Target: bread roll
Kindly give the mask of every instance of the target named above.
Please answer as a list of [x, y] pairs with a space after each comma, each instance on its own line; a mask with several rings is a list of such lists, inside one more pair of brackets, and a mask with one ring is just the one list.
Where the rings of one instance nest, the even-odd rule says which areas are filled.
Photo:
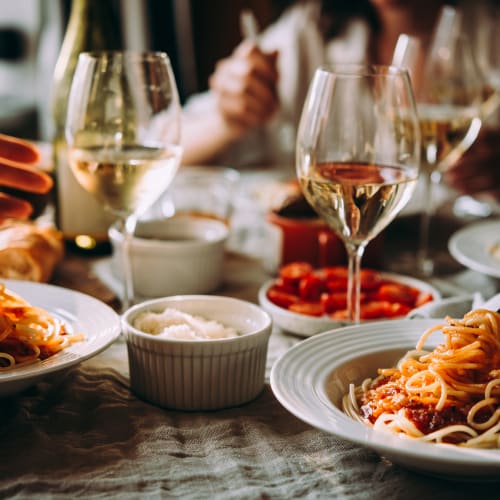
[[42, 282], [48, 282], [51, 277], [57, 263], [61, 261], [64, 254], [64, 246], [62, 234], [51, 225], [43, 226], [34, 223], [14, 220], [8, 220], [0, 223], [0, 278]]

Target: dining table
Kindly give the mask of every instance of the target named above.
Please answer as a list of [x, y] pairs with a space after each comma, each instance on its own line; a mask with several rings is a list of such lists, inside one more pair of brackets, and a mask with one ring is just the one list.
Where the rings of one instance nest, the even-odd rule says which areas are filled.
[[[0, 399], [0, 498], [19, 499], [83, 498], [284, 499], [294, 498], [369, 499], [443, 499], [498, 498], [498, 486], [490, 482], [475, 482], [446, 479], [408, 469], [392, 462], [372, 450], [344, 440], [304, 422], [283, 407], [273, 393], [270, 383], [270, 374], [274, 363], [292, 347], [304, 341], [304, 337], [284, 331], [274, 324], [269, 344], [264, 389], [254, 400], [241, 406], [211, 411], [179, 411], [158, 407], [141, 399], [131, 391], [126, 343], [122, 336], [102, 352], [70, 368], [49, 375], [21, 392]], [[242, 172], [231, 225], [231, 235], [225, 252], [223, 284], [213, 293], [258, 303], [258, 293], [263, 284], [274, 277], [276, 270], [265, 264], [266, 223], [263, 210], [252, 198], [261, 184], [275, 178], [270, 170]], [[50, 283], [93, 296], [120, 311], [119, 289], [110, 266], [111, 256], [86, 256], [68, 249], [64, 258], [55, 270]], [[427, 279], [446, 297], [479, 291], [486, 296], [500, 291], [499, 279], [462, 267], [447, 254], [446, 241], [455, 230], [470, 221], [459, 220], [447, 211], [436, 214], [436, 236], [431, 238], [435, 248], [448, 258], [447, 272]], [[416, 251], [415, 212], [400, 215], [385, 231], [381, 267], [387, 270], [402, 255]]]

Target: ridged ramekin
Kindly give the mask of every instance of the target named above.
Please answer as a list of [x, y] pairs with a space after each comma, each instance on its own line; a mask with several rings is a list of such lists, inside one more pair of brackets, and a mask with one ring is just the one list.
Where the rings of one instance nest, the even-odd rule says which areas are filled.
[[[204, 295], [180, 295], [146, 301], [132, 307], [122, 315], [122, 326], [127, 345], [131, 387], [136, 396], [161, 407], [179, 410], [215, 410], [244, 404], [256, 398], [264, 388], [267, 352], [272, 326], [271, 317], [257, 305], [243, 300], [228, 297]], [[168, 307], [209, 320], [214, 320], [241, 333], [237, 337], [209, 340], [184, 340], [164, 338], [138, 330], [133, 325], [138, 314], [146, 311], [161, 312]]]

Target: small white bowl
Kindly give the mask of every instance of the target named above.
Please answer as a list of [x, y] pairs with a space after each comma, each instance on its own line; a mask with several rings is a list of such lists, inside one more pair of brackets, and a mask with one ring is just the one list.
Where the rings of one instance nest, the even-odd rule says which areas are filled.
[[[168, 297], [147, 301], [129, 308], [122, 316], [122, 327], [127, 345], [132, 390], [141, 398], [161, 407], [180, 410], [213, 410], [235, 406], [249, 402], [258, 396], [264, 387], [267, 352], [272, 326], [271, 317], [257, 305], [238, 299], [220, 296], [186, 295]], [[136, 316], [145, 311], [159, 312], [172, 308], [194, 316], [216, 321], [239, 332], [239, 336], [229, 338], [209, 340], [184, 340], [161, 337], [140, 331], [133, 326]]]
[[[268, 299], [267, 294], [269, 290], [273, 285], [276, 280], [270, 280], [263, 284], [258, 293], [259, 304], [272, 316], [274, 324], [283, 330], [304, 337], [309, 337], [334, 328], [339, 328], [353, 324], [347, 320], [336, 320], [327, 315], [317, 317], [290, 311], [273, 303]], [[425, 282], [413, 277], [392, 273], [380, 272], [382, 278], [419, 289], [421, 292], [430, 293], [434, 301], [441, 300], [441, 293], [433, 286]], [[385, 321], [387, 318], [362, 321], [363, 322]], [[400, 317], [393, 319], [402, 319]]]
[[[200, 294], [213, 292], [220, 286], [223, 278], [224, 249], [229, 232], [228, 227], [222, 222], [194, 216], [176, 216], [168, 219], [140, 221], [137, 226], [136, 232], [131, 244], [131, 257], [134, 291], [137, 296], [148, 298], [179, 294]], [[121, 276], [121, 248], [123, 237], [116, 227], [112, 226], [108, 232], [113, 247], [112, 270], [117, 277]]]

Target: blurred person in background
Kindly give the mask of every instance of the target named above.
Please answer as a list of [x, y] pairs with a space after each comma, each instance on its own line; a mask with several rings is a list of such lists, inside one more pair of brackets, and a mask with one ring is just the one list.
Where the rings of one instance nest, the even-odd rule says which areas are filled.
[[1, 2], [0, 11], [0, 222], [10, 218], [24, 220], [38, 216], [43, 208], [53, 187], [53, 179], [38, 167], [40, 160], [40, 153], [36, 141], [41, 139], [49, 140], [48, 121], [53, 68], [58, 53], [62, 30], [60, 2], [51, 0], [18, 0], [14, 2]]
[[[402, 33], [418, 37], [424, 45], [431, 37], [436, 19], [443, 5], [456, 2], [437, 0], [358, 0], [354, 2], [339, 0], [298, 0], [279, 3], [285, 7], [281, 16], [255, 39], [244, 39], [229, 57], [220, 60], [210, 78], [208, 92], [190, 97], [184, 108], [183, 144], [184, 148], [183, 164], [228, 164], [236, 167], [278, 165], [294, 175], [295, 134], [310, 80], [316, 68], [323, 63], [363, 63], [390, 64], [398, 37]], [[457, 164], [446, 173], [445, 181], [460, 192], [471, 194], [488, 192], [500, 200], [500, 130], [490, 129], [481, 132], [479, 139]]]
[[52, 75], [62, 36], [61, 9], [61, 2], [52, 0], [18, 0], [14, 2], [2, 1], [0, 7], [0, 132], [32, 140], [51, 140], [51, 133], [49, 129], [50, 111], [50, 96], [52, 81]]

